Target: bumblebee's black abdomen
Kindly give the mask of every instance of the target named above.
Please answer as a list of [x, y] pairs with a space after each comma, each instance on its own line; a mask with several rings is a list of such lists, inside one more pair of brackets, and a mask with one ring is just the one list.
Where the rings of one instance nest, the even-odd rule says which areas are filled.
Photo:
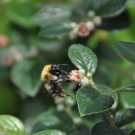
[[50, 90], [49, 88], [48, 91], [53, 97], [59, 96], [60, 97], [65, 97], [66, 95], [61, 86], [56, 83], [55, 83], [52, 81], [50, 81], [48, 85], [50, 86]]

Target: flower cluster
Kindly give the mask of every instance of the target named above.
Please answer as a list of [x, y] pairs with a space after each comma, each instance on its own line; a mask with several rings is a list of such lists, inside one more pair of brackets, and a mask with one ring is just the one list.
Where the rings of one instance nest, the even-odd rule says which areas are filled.
[[72, 70], [69, 75], [69, 79], [73, 82], [77, 82], [81, 85], [84, 86], [89, 85], [92, 78], [92, 77], [91, 73], [89, 73], [85, 75], [85, 71], [82, 69], [80, 70]]
[[100, 25], [102, 22], [102, 21], [101, 17], [97, 16], [94, 15], [96, 14], [92, 11], [91, 10], [88, 14], [88, 18], [90, 18], [90, 20], [79, 22], [81, 23], [74, 23], [76, 22], [71, 23], [71, 26], [72, 30], [69, 35], [70, 38], [73, 39], [77, 37], [77, 36], [86, 37], [92, 32], [90, 31], [93, 31], [94, 30], [96, 26]]

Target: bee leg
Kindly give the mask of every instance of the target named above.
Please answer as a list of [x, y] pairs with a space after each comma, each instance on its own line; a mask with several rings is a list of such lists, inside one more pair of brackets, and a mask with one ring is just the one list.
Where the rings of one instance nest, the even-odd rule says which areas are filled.
[[72, 81], [68, 78], [64, 81], [66, 82], [70, 82]]
[[71, 95], [66, 93], [66, 96], [71, 96]]
[[60, 91], [62, 92], [59, 92], [59, 97], [65, 97], [67, 95], [64, 91]]
[[64, 81], [64, 79], [60, 79], [53, 81], [55, 83], [59, 83]]

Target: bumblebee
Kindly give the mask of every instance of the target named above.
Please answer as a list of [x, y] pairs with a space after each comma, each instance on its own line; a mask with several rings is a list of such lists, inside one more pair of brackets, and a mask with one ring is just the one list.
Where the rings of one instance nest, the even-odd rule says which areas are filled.
[[45, 87], [52, 96], [57, 97], [55, 96], [64, 97], [68, 95], [63, 91], [63, 90], [61, 86], [62, 81], [63, 82], [65, 82], [69, 81], [69, 78], [67, 72], [64, 71], [60, 69], [59, 65], [54, 65], [48, 64], [50, 65], [46, 65], [43, 69], [41, 75], [41, 80], [45, 82]]

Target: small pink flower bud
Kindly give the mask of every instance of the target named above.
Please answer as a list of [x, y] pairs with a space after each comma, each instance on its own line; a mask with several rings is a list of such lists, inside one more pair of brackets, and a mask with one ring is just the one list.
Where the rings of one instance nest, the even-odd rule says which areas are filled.
[[90, 31], [89, 26], [88, 27], [87, 23], [80, 23], [78, 30], [78, 34], [83, 37], [85, 37], [89, 35]]
[[80, 72], [77, 70], [72, 70], [69, 75], [69, 79], [73, 82], [76, 82], [80, 81], [81, 77], [80, 79]]
[[5, 35], [0, 35], [0, 48], [6, 48], [9, 44], [9, 38]]
[[9, 67], [10, 66], [14, 63], [14, 58], [10, 55], [5, 55], [2, 60], [2, 64], [5, 66]]

